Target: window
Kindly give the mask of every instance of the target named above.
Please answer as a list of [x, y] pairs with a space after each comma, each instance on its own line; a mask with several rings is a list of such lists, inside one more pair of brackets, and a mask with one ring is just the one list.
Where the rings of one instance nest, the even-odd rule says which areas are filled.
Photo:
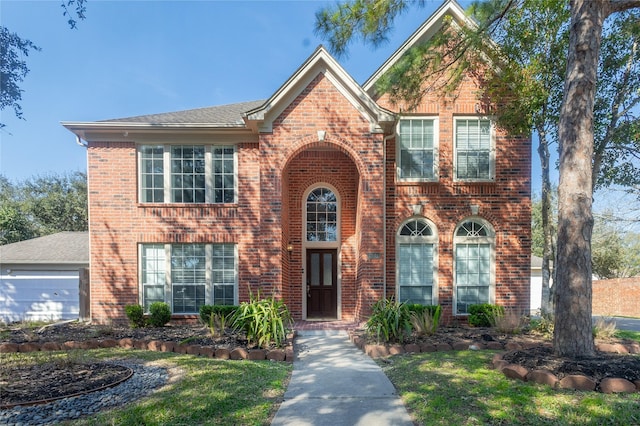
[[141, 267], [142, 303], [146, 312], [152, 302], [163, 301], [170, 305], [174, 314], [197, 314], [202, 305], [207, 304], [233, 305], [237, 303], [237, 257], [235, 244], [142, 244], [140, 249], [141, 253]]
[[432, 226], [423, 218], [412, 218], [405, 222], [400, 228], [397, 235], [397, 268], [398, 300], [402, 302], [429, 305], [437, 304], [437, 296], [435, 290], [435, 283], [437, 259], [437, 236], [434, 232]]
[[159, 203], [164, 202], [164, 178], [163, 146], [143, 146], [140, 148], [141, 166], [141, 174], [140, 178], [141, 184], [141, 198], [142, 202], [155, 203]]
[[333, 242], [337, 241], [338, 221], [338, 205], [336, 196], [333, 191], [327, 188], [316, 188], [307, 195], [306, 206], [306, 240], [317, 242]]
[[490, 120], [486, 119], [481, 119], [474, 118], [470, 119], [455, 119], [455, 175], [456, 179], [465, 180], [490, 180], [494, 178], [493, 151], [493, 143], [492, 128]]
[[437, 121], [434, 119], [419, 119], [400, 119], [398, 126], [398, 176], [400, 180], [406, 180], [410, 181], [421, 180], [437, 180], [437, 174], [436, 168], [437, 162]]
[[493, 231], [487, 223], [478, 219], [464, 221], [458, 227], [454, 234], [455, 256], [455, 306], [457, 314], [468, 314], [468, 305], [483, 303], [492, 303], [493, 298], [494, 242], [495, 237]]
[[235, 148], [231, 146], [187, 145], [143, 145], [139, 147], [140, 169], [140, 199], [142, 203], [161, 203], [165, 202], [178, 203], [234, 203], [236, 198], [236, 161]]

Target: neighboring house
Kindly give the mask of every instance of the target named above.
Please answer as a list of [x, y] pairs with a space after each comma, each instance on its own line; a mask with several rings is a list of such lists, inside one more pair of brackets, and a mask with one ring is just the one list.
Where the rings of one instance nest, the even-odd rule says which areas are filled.
[[[542, 258], [532, 255], [531, 258], [531, 279], [530, 314], [539, 314], [542, 307]], [[552, 280], [549, 285], [552, 286]]]
[[283, 298], [295, 319], [364, 319], [375, 302], [386, 296], [421, 304], [441, 304], [446, 320], [467, 315], [470, 303], [494, 302], [528, 312], [530, 295], [530, 137], [511, 137], [495, 127], [491, 117], [484, 116], [475, 95], [478, 83], [469, 76], [454, 97], [429, 93], [415, 110], [408, 112], [374, 91], [377, 80], [411, 46], [433, 36], [448, 15], [464, 26], [466, 18], [457, 2], [447, 1], [362, 85], [358, 84], [323, 47], [319, 47], [269, 99], [207, 108], [94, 122], [63, 122], [87, 147], [91, 258], [91, 316], [94, 321], [125, 320], [124, 305], [169, 302], [175, 319], [194, 319], [202, 304], [235, 304], [248, 300], [250, 293]]
[[54, 320], [79, 318], [79, 270], [89, 266], [89, 234], [85, 232], [62, 232], [46, 236], [0, 246], [0, 322], [9, 322], [27, 320]]

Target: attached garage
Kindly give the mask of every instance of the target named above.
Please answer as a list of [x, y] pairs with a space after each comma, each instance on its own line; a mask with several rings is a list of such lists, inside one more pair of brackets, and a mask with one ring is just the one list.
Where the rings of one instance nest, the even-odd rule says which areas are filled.
[[56, 234], [11, 244], [0, 246], [0, 322], [8, 322], [28, 320], [42, 320], [47, 321], [79, 318], [80, 308], [80, 275], [89, 265], [88, 232], [63, 232]]

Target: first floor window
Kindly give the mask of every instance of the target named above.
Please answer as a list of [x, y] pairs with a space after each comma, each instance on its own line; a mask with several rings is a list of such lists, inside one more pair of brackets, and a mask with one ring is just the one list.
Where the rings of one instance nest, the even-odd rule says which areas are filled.
[[398, 301], [407, 303], [427, 305], [435, 304], [436, 299], [434, 293], [435, 282], [436, 248], [437, 237], [431, 225], [425, 220], [421, 218], [411, 218], [400, 227], [397, 237], [398, 244], [397, 263]]
[[141, 244], [141, 267], [142, 303], [147, 312], [152, 302], [163, 301], [170, 305], [174, 314], [197, 314], [201, 306], [207, 304], [217, 304], [232, 305], [237, 303], [237, 257], [235, 244]]
[[455, 236], [455, 288], [456, 314], [469, 314], [469, 306], [473, 304], [492, 303], [491, 291], [493, 284], [493, 243], [494, 235], [489, 225], [476, 219], [463, 222], [457, 229]]

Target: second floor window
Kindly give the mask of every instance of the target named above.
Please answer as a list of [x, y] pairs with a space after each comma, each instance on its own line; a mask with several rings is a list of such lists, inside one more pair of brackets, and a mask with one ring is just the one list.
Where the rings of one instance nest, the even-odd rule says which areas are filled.
[[429, 180], [437, 180], [436, 166], [437, 162], [437, 121], [434, 119], [422, 119], [412, 118], [410, 119], [401, 119], [398, 126], [398, 151], [397, 155], [398, 171], [398, 178], [401, 180], [416, 181]]
[[489, 180], [493, 179], [493, 149], [492, 128], [490, 120], [484, 119], [471, 118], [469, 119], [455, 119], [455, 175], [456, 179], [465, 180]]
[[145, 203], [234, 203], [236, 196], [236, 163], [235, 148], [231, 146], [187, 145], [144, 145], [139, 147], [140, 171], [139, 181], [140, 193], [140, 202]]

